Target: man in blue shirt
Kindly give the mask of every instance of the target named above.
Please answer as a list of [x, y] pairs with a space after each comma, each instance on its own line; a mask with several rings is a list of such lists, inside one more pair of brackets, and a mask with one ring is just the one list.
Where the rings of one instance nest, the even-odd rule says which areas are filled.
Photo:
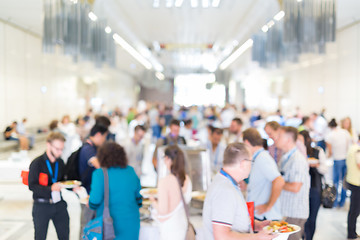
[[[90, 193], [90, 189], [93, 171], [97, 168], [100, 168], [100, 165], [96, 157], [98, 147], [100, 147], [106, 140], [108, 131], [108, 127], [101, 124], [95, 124], [90, 131], [90, 135], [84, 144], [80, 151], [79, 156], [79, 172], [82, 182], [82, 186], [86, 188], [89, 195]], [[81, 234], [82, 234], [84, 226], [95, 216], [95, 212], [84, 205], [81, 205], [82, 210], [81, 219]]]
[[285, 182], [280, 173], [274, 160], [267, 151], [263, 150], [263, 140], [258, 131], [254, 128], [250, 128], [244, 131], [243, 136], [244, 143], [247, 145], [252, 155], [253, 161], [253, 165], [251, 171], [247, 190], [248, 194], [247, 199], [249, 201], [253, 201], [255, 206], [255, 218], [262, 220], [278, 220], [282, 219], [279, 197]]
[[106, 140], [107, 135], [108, 131], [108, 128], [100, 124], [96, 124], [90, 131], [90, 135], [84, 144], [80, 151], [79, 158], [79, 173], [81, 177], [82, 184], [86, 189], [88, 193], [90, 193], [90, 189], [92, 173], [95, 169], [100, 167], [96, 157], [97, 152], [97, 148], [101, 146]]

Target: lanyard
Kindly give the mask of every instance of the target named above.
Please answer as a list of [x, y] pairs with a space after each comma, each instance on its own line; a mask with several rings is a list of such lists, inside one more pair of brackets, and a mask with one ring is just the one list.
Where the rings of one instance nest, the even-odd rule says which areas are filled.
[[254, 162], [260, 153], [264, 151], [264, 149], [262, 149], [258, 150], [254, 155], [253, 158], [253, 162]]
[[[219, 143], [218, 146], [216, 148], [215, 153], [214, 166], [217, 166], [218, 159], [219, 155], [219, 151], [220, 147], [219, 149]], [[210, 141], [208, 145], [209, 146], [209, 150], [210, 150], [212, 154], [213, 152], [212, 148], [212, 144]]]
[[53, 175], [53, 172], [51, 167], [50, 162], [49, 160], [46, 160], [47, 167], [49, 171], [51, 179], [52, 179], [52, 183], [53, 183], [57, 182], [58, 172], [58, 162], [55, 163], [55, 175]]
[[294, 148], [293, 151], [292, 149], [288, 156], [281, 164], [281, 167], [282, 169], [289, 160], [295, 152], [297, 149], [298, 148]]
[[275, 158], [275, 162], [278, 162], [277, 155], [277, 149], [278, 151], [277, 147], [275, 147], [274, 158]]
[[[233, 177], [232, 177], [226, 172], [222, 169], [220, 170], [220, 174], [221, 174], [231, 181], [231, 182], [235, 187], [241, 196], [243, 197], [239, 187], [237, 183]], [[247, 211], [249, 218], [249, 228], [251, 233], [252, 233], [251, 220], [249, 212]]]

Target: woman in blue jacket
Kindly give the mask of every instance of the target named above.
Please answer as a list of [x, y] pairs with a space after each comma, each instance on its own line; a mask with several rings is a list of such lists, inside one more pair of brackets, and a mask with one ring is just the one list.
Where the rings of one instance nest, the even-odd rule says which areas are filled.
[[[97, 157], [101, 167], [108, 168], [109, 182], [109, 204], [110, 214], [113, 219], [115, 234], [117, 239], [137, 240], [139, 238], [140, 220], [139, 207], [141, 207], [142, 202], [142, 198], [139, 192], [141, 188], [140, 181], [133, 168], [127, 165], [127, 158], [123, 147], [113, 142], [105, 142], [98, 152]], [[90, 208], [96, 210], [97, 216], [101, 216], [103, 212], [104, 202], [104, 177], [102, 169], [98, 169], [93, 172], [89, 202]]]

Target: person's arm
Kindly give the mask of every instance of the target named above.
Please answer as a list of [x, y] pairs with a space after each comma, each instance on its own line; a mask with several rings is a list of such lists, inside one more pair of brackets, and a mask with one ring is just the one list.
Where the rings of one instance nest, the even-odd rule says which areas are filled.
[[327, 155], [329, 159], [332, 155], [332, 148], [331, 144], [327, 143], [326, 142], [327, 151], [328, 149], [328, 154]]
[[142, 208], [142, 204], [143, 198], [142, 200], [142, 195], [140, 194], [141, 186], [140, 180], [136, 174], [134, 170], [133, 172], [134, 178], [136, 179], [137, 183], [136, 182], [137, 188], [135, 194], [135, 198], [140, 209], [141, 206]]
[[258, 215], [259, 214], [260, 215], [271, 210], [271, 209], [274, 205], [279, 197], [283, 188], [285, 184], [285, 182], [282, 176], [277, 176], [272, 182], [272, 188], [270, 197], [267, 203], [260, 205], [256, 206], [255, 209]]
[[169, 218], [165, 216], [169, 213], [169, 205], [170, 197], [168, 193], [169, 187], [169, 182], [168, 178], [164, 178], [159, 181], [158, 188], [158, 196], [157, 200], [152, 197], [150, 199], [152, 202], [153, 206], [157, 211], [158, 215], [157, 217], [160, 222], [162, 222], [168, 219]]
[[319, 173], [324, 174], [326, 174], [328, 170], [328, 166], [327, 166], [325, 153], [323, 149], [319, 147], [318, 150], [319, 148], [319, 165], [317, 166]]
[[297, 193], [299, 192], [301, 188], [303, 183], [299, 182], [285, 182], [285, 184], [283, 188], [285, 190], [290, 192]]
[[89, 202], [89, 207], [94, 210], [96, 210], [101, 205], [104, 200], [104, 175], [102, 169], [98, 169], [93, 172], [92, 178], [90, 195]]
[[278, 236], [276, 235], [275, 235], [268, 233], [270, 232], [262, 231], [256, 234], [245, 233], [241, 233], [237, 232], [231, 230], [231, 226], [226, 226], [212, 223], [214, 239], [217, 240], [269, 240], [274, 238]]

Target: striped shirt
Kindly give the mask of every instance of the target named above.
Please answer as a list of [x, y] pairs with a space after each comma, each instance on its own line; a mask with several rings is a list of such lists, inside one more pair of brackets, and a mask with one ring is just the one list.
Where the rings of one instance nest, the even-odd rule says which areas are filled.
[[284, 217], [298, 218], [303, 219], [307, 219], [309, 215], [309, 194], [310, 182], [309, 167], [306, 159], [300, 152], [297, 148], [294, 148], [288, 152], [284, 154], [279, 164], [281, 173], [286, 183], [301, 182], [302, 184], [300, 191], [296, 193], [283, 190], [280, 197], [281, 203], [281, 210]]

